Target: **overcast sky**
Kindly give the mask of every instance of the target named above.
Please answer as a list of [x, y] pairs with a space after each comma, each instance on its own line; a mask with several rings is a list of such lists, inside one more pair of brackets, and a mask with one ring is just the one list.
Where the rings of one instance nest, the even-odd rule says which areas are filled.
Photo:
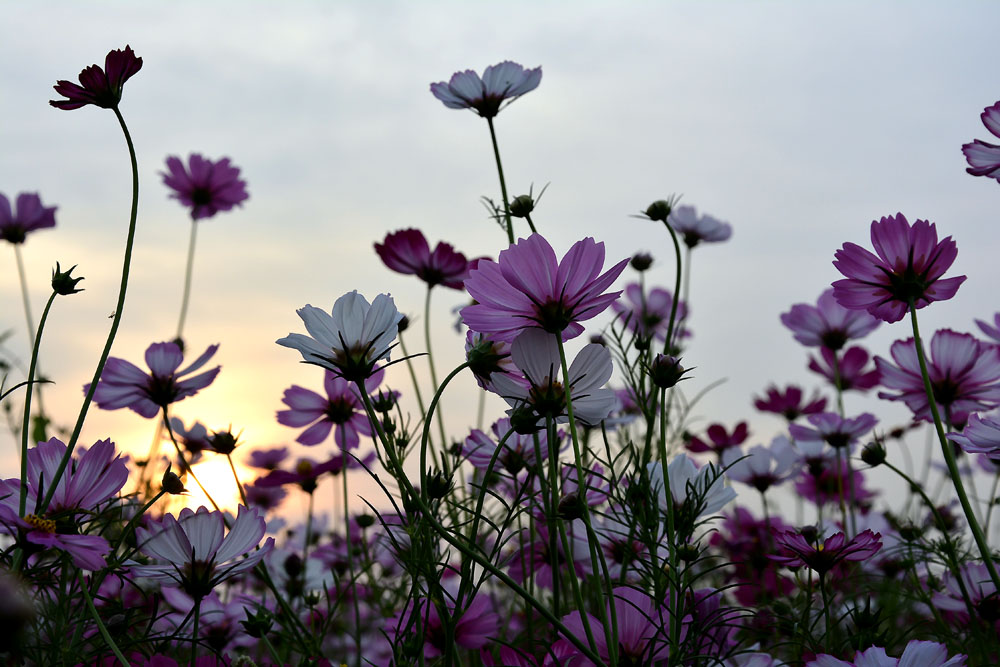
[[[693, 337], [685, 362], [697, 367], [691, 391], [727, 377], [700, 405], [695, 431], [710, 421], [752, 420], [753, 441], [769, 440], [781, 422], [754, 413], [751, 397], [771, 382], [819, 386], [805, 369], [806, 355], [777, 318], [795, 302], [812, 302], [837, 277], [832, 254], [847, 240], [867, 246], [870, 221], [896, 212], [936, 222], [941, 236], [954, 235], [960, 253], [951, 273], [969, 275], [955, 299], [920, 311], [925, 333], [946, 325], [965, 332], [1000, 309], [997, 296], [1000, 190], [994, 181], [968, 176], [960, 146], [974, 138], [990, 139], [978, 115], [1000, 97], [995, 68], [995, 35], [1000, 6], [992, 3], [827, 3], [510, 2], [500, 3], [2, 2], [0, 28], [0, 193], [34, 191], [57, 210], [58, 229], [36, 233], [24, 246], [36, 316], [42, 311], [51, 266], [78, 264], [87, 291], [56, 302], [42, 349], [42, 365], [57, 384], [47, 392], [59, 422], [71, 424], [104, 342], [115, 300], [129, 207], [129, 160], [113, 113], [91, 107], [67, 113], [48, 106], [56, 79], [76, 80], [79, 70], [128, 43], [143, 60], [143, 69], [127, 83], [121, 108], [138, 148], [141, 191], [132, 283], [114, 354], [139, 363], [148, 344], [171, 338], [177, 324], [189, 222], [185, 211], [169, 198], [158, 176], [167, 155], [229, 156], [243, 170], [251, 197], [244, 208], [201, 223], [186, 338], [195, 353], [217, 342], [222, 372], [213, 387], [176, 406], [179, 417], [242, 430], [251, 447], [292, 442], [298, 433], [274, 422], [283, 389], [295, 383], [320, 390], [320, 374], [274, 340], [302, 328], [294, 310], [307, 303], [327, 308], [345, 291], [391, 292], [400, 310], [420, 318], [423, 290], [418, 280], [385, 270], [371, 248], [390, 231], [418, 226], [433, 243], [445, 239], [470, 256], [497, 254], [506, 240], [486, 218], [479, 196], [500, 197], [485, 122], [471, 112], [448, 110], [429, 94], [427, 84], [507, 59], [544, 69], [540, 87], [501, 113], [496, 126], [512, 195], [551, 183], [534, 219], [560, 255], [585, 235], [606, 243], [608, 264], [643, 250], [657, 257], [648, 284], [672, 285], [670, 240], [660, 225], [628, 217], [671, 193], [734, 226], [730, 242], [695, 249], [691, 296]], [[85, 428], [84, 444], [106, 437], [139, 454], [147, 448], [153, 426], [130, 411], [94, 411]], [[14, 329], [7, 348], [26, 359], [28, 349], [12, 250], [0, 247], [0, 329]], [[461, 293], [439, 289], [434, 294], [435, 348], [442, 373], [462, 361], [462, 337], [452, 331], [451, 308], [464, 303]], [[474, 409], [469, 381], [444, 399], [454, 435], [463, 437]], [[847, 412], [876, 411], [891, 423], [909, 416], [901, 407], [853, 396]], [[878, 355], [909, 331], [904, 323], [880, 328], [866, 343]], [[12, 440], [0, 437], [0, 477], [17, 474]], [[406, 391], [406, 377], [399, 368], [390, 383]], [[423, 348], [415, 331], [408, 343], [411, 353]], [[331, 450], [325, 444], [308, 453], [322, 459]]]

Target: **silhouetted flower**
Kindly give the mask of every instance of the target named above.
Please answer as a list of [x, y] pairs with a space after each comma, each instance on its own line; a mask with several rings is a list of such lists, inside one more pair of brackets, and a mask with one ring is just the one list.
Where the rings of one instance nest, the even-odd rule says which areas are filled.
[[14, 209], [6, 196], [0, 193], [0, 238], [13, 244], [20, 244], [24, 242], [27, 234], [38, 229], [55, 227], [54, 213], [57, 207], [43, 207], [39, 196], [34, 193], [19, 193]]
[[779, 551], [778, 555], [769, 555], [770, 560], [792, 567], [808, 567], [823, 576], [841, 561], [859, 561], [868, 559], [881, 549], [881, 535], [866, 529], [849, 541], [843, 532], [839, 532], [826, 539], [822, 545], [815, 546], [809, 543], [803, 535], [795, 531], [773, 531], [774, 538]]
[[246, 182], [240, 178], [240, 168], [231, 165], [229, 157], [215, 161], [204, 158], [200, 154], [192, 153], [188, 159], [188, 168], [178, 157], [170, 156], [165, 160], [169, 172], [161, 172], [163, 183], [174, 191], [170, 196], [191, 209], [191, 217], [195, 220], [213, 217], [217, 212], [230, 210], [235, 206], [239, 206], [250, 197], [246, 190]]
[[79, 76], [80, 85], [60, 79], [54, 87], [55, 91], [67, 99], [49, 101], [52, 106], [65, 110], [73, 110], [91, 104], [104, 108], [117, 108], [121, 99], [124, 83], [142, 68], [142, 58], [136, 57], [129, 45], [123, 50], [117, 49], [109, 52], [106, 57], [104, 69], [95, 64], [83, 69]]
[[454, 73], [449, 82], [430, 83], [431, 93], [446, 106], [455, 109], [474, 109], [481, 117], [490, 118], [495, 117], [504, 105], [504, 101], [511, 102], [518, 97], [537, 88], [542, 76], [541, 67], [527, 70], [522, 66], [509, 60], [485, 68], [482, 78], [475, 72], [470, 70]]

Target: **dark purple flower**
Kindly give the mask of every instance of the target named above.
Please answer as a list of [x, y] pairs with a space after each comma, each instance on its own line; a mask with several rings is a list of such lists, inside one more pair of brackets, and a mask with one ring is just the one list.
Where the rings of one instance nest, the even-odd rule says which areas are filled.
[[877, 255], [853, 243], [847, 242], [835, 254], [834, 266], [847, 278], [833, 283], [835, 299], [847, 309], [866, 310], [873, 316], [887, 322], [900, 321], [908, 311], [911, 300], [917, 310], [935, 301], [951, 299], [967, 276], [940, 279], [957, 257], [957, 246], [950, 236], [939, 243], [935, 225], [925, 220], [916, 220], [912, 227], [900, 212], [895, 215], [871, 223], [871, 240]]
[[795, 483], [794, 488], [799, 495], [817, 505], [824, 505], [838, 503], [844, 494], [853, 495], [854, 502], [863, 509], [876, 494], [865, 487], [864, 475], [860, 470], [850, 469], [846, 461], [841, 461], [839, 466], [829, 457], [818, 457], [808, 461], [806, 470]]
[[288, 484], [297, 484], [308, 493], [315, 491], [320, 476], [327, 473], [338, 475], [345, 469], [360, 468], [364, 466], [369, 466], [375, 461], [375, 454], [372, 452], [359, 462], [345, 453], [337, 454], [325, 463], [317, 464], [308, 458], [303, 458], [298, 461], [294, 471], [274, 470], [264, 477], [257, 480], [256, 485], [260, 487], [269, 487], [282, 486]]
[[[977, 139], [961, 147], [969, 165], [966, 172], [974, 176], [985, 176], [996, 179], [1000, 182], [1000, 146], [988, 143]], [[993, 106], [985, 108], [981, 116], [982, 121], [986, 128], [995, 136], [1000, 137], [1000, 102], [996, 102]]]
[[[618, 623], [617, 650], [620, 665], [665, 665], [669, 656], [669, 626], [670, 612], [647, 593], [630, 587], [616, 587], [613, 591], [613, 600], [607, 602], [606, 617], [611, 618], [611, 603], [615, 608], [615, 615]], [[588, 612], [587, 619], [593, 635], [598, 654], [604, 661], [610, 661], [610, 652], [601, 621]], [[575, 611], [562, 618], [564, 625], [577, 637], [586, 637], [582, 611]], [[585, 657], [577, 651], [575, 657], [578, 662], [567, 661], [563, 664], [591, 664], [583, 661]]]
[[779, 553], [768, 557], [774, 561], [792, 567], [808, 567], [823, 576], [841, 561], [860, 561], [868, 559], [881, 549], [881, 534], [866, 529], [849, 541], [843, 532], [839, 532], [826, 539], [822, 545], [812, 546], [803, 535], [794, 531], [782, 531], [774, 530], [773, 534]]
[[65, 110], [72, 110], [91, 104], [104, 108], [117, 108], [121, 99], [124, 83], [141, 69], [143, 59], [136, 56], [128, 44], [124, 50], [117, 49], [109, 52], [106, 57], [104, 69], [95, 64], [83, 69], [79, 76], [80, 85], [60, 79], [54, 87], [55, 91], [67, 99], [49, 101], [52, 106]]
[[261, 449], [255, 450], [250, 453], [249, 465], [266, 470], [275, 470], [287, 457], [289, 453], [287, 447], [279, 447], [270, 449]]
[[972, 454], [983, 454], [996, 463], [1000, 463], [1000, 418], [993, 416], [982, 417], [976, 413], [970, 417], [962, 433], [949, 433], [948, 438], [962, 447], [965, 452]]
[[[153, 343], [145, 352], [145, 362], [152, 372], [148, 374], [130, 362], [119, 358], [109, 358], [94, 394], [94, 400], [101, 409], [114, 410], [127, 407], [146, 418], [154, 418], [163, 407], [195, 394], [212, 383], [220, 370], [219, 366], [195, 376], [181, 379], [204, 366], [217, 350], [219, 345], [212, 345], [193, 363], [181, 370], [177, 370], [183, 360], [182, 350], [175, 342]], [[89, 384], [84, 387], [85, 392], [89, 390]]]
[[203, 451], [211, 449], [211, 438], [206, 427], [200, 422], [194, 422], [189, 429], [185, 427], [183, 421], [176, 417], [170, 417], [170, 426], [174, 436], [189, 454], [188, 463], [194, 463], [200, 460]]
[[[310, 446], [320, 444], [328, 437], [332, 428], [336, 427], [335, 440], [342, 450], [355, 449], [360, 443], [359, 433], [369, 437], [372, 433], [370, 423], [356, 385], [329, 371], [324, 371], [324, 386], [326, 397], [297, 385], [285, 390], [282, 400], [290, 409], [278, 411], [277, 419], [280, 424], [296, 428], [312, 424], [295, 439], [301, 444]], [[380, 368], [364, 381], [366, 389], [371, 394], [382, 381], [385, 372]]]
[[629, 263], [626, 258], [601, 275], [605, 257], [604, 245], [588, 237], [574, 244], [559, 262], [551, 246], [540, 234], [534, 234], [499, 253], [499, 262], [484, 260], [468, 275], [464, 286], [477, 303], [461, 309], [462, 318], [471, 330], [493, 334], [495, 339], [511, 341], [524, 329], [539, 328], [550, 333], [561, 334], [565, 340], [579, 335], [585, 329], [578, 322], [596, 317], [618, 298], [621, 292], [604, 293]]
[[772, 384], [766, 389], [766, 398], [755, 398], [755, 406], [758, 410], [783, 415], [790, 423], [800, 416], [822, 412], [826, 406], [826, 399], [815, 394], [805, 404], [802, 390], [796, 386], [789, 385], [783, 390]]
[[15, 207], [12, 209], [10, 202], [6, 196], [0, 193], [0, 238], [13, 244], [20, 244], [24, 242], [27, 234], [38, 229], [55, 227], [54, 213], [57, 207], [43, 207], [39, 196], [34, 193], [20, 193], [17, 198]]
[[836, 449], [850, 447], [863, 435], [872, 429], [878, 423], [878, 419], [870, 413], [865, 413], [853, 418], [844, 418], [836, 413], [821, 413], [808, 416], [812, 428], [795, 423], [789, 426], [789, 433], [799, 443], [822, 441]]
[[732, 234], [732, 227], [728, 223], [722, 222], [706, 214], [699, 217], [694, 206], [680, 206], [672, 209], [667, 220], [671, 227], [683, 236], [683, 240], [688, 247], [692, 248], [703, 242], [721, 242], [729, 239]]
[[835, 387], [842, 391], [855, 390], [864, 392], [879, 384], [882, 376], [876, 368], [865, 371], [865, 367], [869, 360], [869, 354], [863, 347], [855, 346], [845, 350], [840, 358], [836, 359], [839, 354], [825, 347], [820, 349], [821, 355], [820, 360], [810, 354], [808, 368], [824, 377]]
[[[1000, 405], [1000, 348], [975, 339], [971, 334], [960, 333], [947, 329], [937, 330], [931, 340], [927, 369], [935, 401], [950, 416], [984, 411]], [[882, 386], [899, 393], [879, 392], [879, 398], [904, 401], [917, 419], [932, 421], [932, 416], [921, 373], [914, 340], [910, 338], [893, 343], [890, 352], [895, 364], [876, 356], [875, 363], [882, 376]]]
[[803, 303], [793, 305], [790, 311], [781, 315], [780, 320], [790, 330], [797, 341], [808, 347], [820, 347], [835, 351], [841, 349], [848, 341], [862, 338], [879, 326], [881, 322], [866, 312], [844, 308], [834, 298], [832, 289], [826, 289], [819, 298], [815, 306]]
[[170, 156], [165, 160], [169, 172], [161, 172], [163, 183], [174, 191], [170, 196], [191, 209], [192, 220], [210, 218], [220, 211], [229, 211], [235, 206], [240, 206], [249, 196], [246, 190], [246, 182], [240, 178], [240, 169], [230, 164], [230, 158], [223, 158], [214, 162], [194, 152], [188, 157], [188, 168], [178, 157]]
[[995, 344], [1000, 345], [1000, 313], [995, 313], [992, 326], [984, 321], [977, 319], [975, 321], [980, 330]]
[[542, 76], [541, 67], [527, 70], [519, 64], [509, 61], [504, 61], [486, 68], [481, 79], [476, 72], [469, 70], [455, 73], [448, 82], [430, 83], [431, 93], [446, 106], [453, 109], [474, 109], [481, 117], [488, 118], [495, 117], [502, 107], [505, 100], [509, 103], [518, 97], [537, 88]]
[[747, 422], [742, 421], [733, 428], [732, 432], [728, 433], [725, 427], [721, 424], [716, 423], [709, 426], [706, 433], [707, 442], [696, 436], [692, 436], [684, 443], [688, 450], [695, 453], [712, 452], [720, 456], [724, 450], [741, 445], [749, 436]]
[[453, 289], [461, 290], [472, 264], [463, 254], [456, 251], [450, 244], [439, 242], [432, 252], [424, 235], [418, 229], [405, 229], [388, 234], [382, 243], [375, 243], [375, 250], [386, 266], [392, 270], [404, 274], [415, 275], [426, 283], [430, 287], [440, 284]]
[[[625, 287], [624, 298], [614, 302], [612, 308], [629, 329], [643, 339], [647, 340], [653, 337], [661, 341], [665, 341], [670, 321], [671, 310], [673, 305], [673, 296], [670, 291], [660, 288], [653, 288], [644, 295], [640, 283], [631, 283]], [[689, 315], [686, 303], [679, 301], [675, 315], [675, 327]]]

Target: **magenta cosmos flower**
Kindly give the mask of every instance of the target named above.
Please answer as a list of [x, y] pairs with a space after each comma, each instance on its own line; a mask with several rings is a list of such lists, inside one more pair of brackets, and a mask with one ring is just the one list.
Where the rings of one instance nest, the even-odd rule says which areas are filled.
[[780, 316], [781, 322], [793, 332], [793, 337], [802, 344], [808, 347], [821, 347], [834, 351], [841, 349], [848, 341], [859, 339], [870, 333], [880, 325], [880, 321], [863, 311], [851, 310], [840, 305], [834, 297], [832, 289], [826, 289], [819, 298], [815, 306], [803, 303], [793, 305], [790, 311]]
[[453, 289], [462, 290], [464, 282], [472, 263], [463, 254], [456, 251], [450, 244], [439, 242], [432, 253], [425, 237], [419, 230], [410, 228], [388, 234], [382, 243], [376, 243], [374, 247], [377, 253], [387, 267], [399, 273], [417, 276], [431, 287], [439, 284]]
[[[927, 368], [935, 401], [950, 415], [955, 416], [984, 411], [1000, 405], [1000, 348], [978, 340], [969, 334], [943, 329], [934, 333], [930, 345], [930, 357], [927, 361]], [[893, 343], [889, 351], [896, 365], [880, 357], [876, 357], [875, 362], [882, 377], [882, 386], [899, 393], [879, 392], [879, 398], [903, 401], [913, 412], [916, 419], [931, 421], [932, 417], [928, 398], [925, 391], [914, 341], [910, 338]]]
[[838, 388], [842, 391], [855, 390], [864, 392], [879, 384], [881, 376], [876, 368], [865, 368], [869, 360], [869, 353], [863, 348], [859, 346], [853, 346], [843, 351], [842, 355], [825, 347], [820, 347], [820, 358], [810, 355], [808, 369], [826, 378], [834, 388]]
[[199, 154], [193, 153], [189, 156], [187, 169], [180, 158], [172, 155], [166, 159], [167, 172], [161, 172], [163, 183], [174, 192], [170, 196], [191, 209], [191, 216], [193, 220], [210, 218], [220, 211], [229, 211], [235, 206], [239, 206], [250, 197], [246, 190], [246, 182], [240, 178], [240, 168], [231, 165], [229, 157], [214, 161], [204, 158]]
[[[19, 515], [20, 479], [0, 480], [0, 531], [16, 537], [21, 533], [27, 542], [40, 548], [57, 548], [67, 552], [78, 567], [96, 571], [105, 567], [104, 556], [111, 550], [106, 538], [85, 533], [88, 519], [100, 505], [118, 493], [127, 481], [128, 469], [110, 440], [102, 440], [74, 458], [61, 477], [44, 514], [28, 513], [22, 519]], [[60, 440], [53, 438], [28, 450], [26, 510], [36, 512], [48, 491], [67, 447]]]
[[900, 212], [896, 216], [884, 217], [871, 224], [871, 240], [877, 255], [853, 243], [847, 242], [835, 254], [834, 266], [847, 278], [833, 283], [834, 297], [843, 307], [855, 310], [866, 310], [873, 316], [889, 323], [901, 320], [907, 314], [911, 300], [917, 310], [935, 301], [951, 299], [967, 276], [940, 279], [957, 257], [957, 246], [950, 236], [938, 242], [935, 224], [919, 219], [912, 226]]
[[790, 423], [800, 416], [822, 412], [826, 406], [826, 399], [814, 394], [811, 399], [805, 399], [802, 391], [798, 386], [790, 385], [783, 390], [774, 385], [770, 385], [766, 390], [766, 396], [762, 398], [755, 398], [755, 406], [759, 411], [779, 414], [784, 416]]
[[109, 52], [106, 57], [104, 69], [95, 64], [83, 69], [79, 76], [80, 85], [63, 80], [58, 81], [54, 88], [57, 93], [67, 99], [50, 101], [50, 105], [65, 110], [73, 110], [91, 104], [104, 108], [117, 108], [121, 99], [124, 83], [142, 68], [142, 58], [136, 56], [128, 44], [124, 50], [117, 49]]
[[721, 242], [729, 239], [732, 234], [732, 227], [728, 223], [722, 222], [708, 215], [698, 216], [696, 210], [693, 206], [680, 206], [673, 209], [668, 217], [667, 221], [674, 230], [682, 235], [685, 243], [690, 249], [703, 242]]
[[993, 461], [1000, 464], [1000, 418], [993, 416], [983, 417], [975, 413], [969, 419], [962, 433], [949, 433], [948, 438], [961, 446], [964, 451], [971, 454], [983, 454]]
[[853, 418], [845, 418], [836, 413], [821, 413], [808, 416], [811, 427], [793, 423], [789, 427], [789, 433], [798, 443], [817, 442], [824, 442], [835, 449], [850, 447], [863, 435], [872, 429], [878, 423], [878, 419], [870, 413], [863, 413]]
[[768, 556], [771, 560], [790, 567], [808, 567], [823, 576], [839, 563], [845, 561], [860, 561], [868, 559], [881, 549], [881, 534], [866, 529], [849, 541], [843, 532], [839, 532], [826, 539], [822, 545], [815, 546], [808, 543], [804, 536], [794, 531], [772, 531], [779, 554]]
[[[624, 290], [624, 299], [619, 299], [612, 304], [612, 308], [629, 329], [643, 339], [655, 338], [661, 341], [665, 341], [670, 321], [671, 310], [673, 306], [673, 294], [665, 289], [654, 287], [645, 295], [639, 283], [630, 283]], [[688, 311], [686, 303], [682, 301], [678, 303], [675, 315], [675, 326], [687, 317]]]
[[[466, 650], [483, 648], [498, 634], [500, 627], [500, 616], [495, 612], [493, 604], [487, 594], [478, 594], [453, 620], [454, 624], [452, 640], [456, 646]], [[447, 647], [445, 628], [436, 606], [427, 599], [422, 597], [416, 606], [416, 610], [421, 618], [424, 634], [423, 654], [425, 658], [432, 659], [441, 656]], [[400, 640], [410, 638], [416, 625], [416, 619], [410, 618], [414, 610], [412, 604], [407, 604], [405, 609], [389, 621], [385, 630], [391, 637], [398, 633]], [[444, 603], [450, 615], [455, 614], [455, 602], [447, 598]]]
[[629, 263], [628, 259], [623, 260], [601, 275], [605, 257], [604, 245], [589, 237], [575, 243], [560, 262], [547, 241], [540, 234], [532, 234], [529, 238], [520, 240], [500, 253], [498, 262], [482, 260], [465, 281], [466, 290], [478, 303], [462, 308], [461, 315], [467, 326], [474, 331], [492, 334], [495, 339], [512, 341], [523, 329], [536, 328], [563, 336], [564, 340], [577, 336], [585, 329], [578, 322], [596, 317], [618, 298], [621, 292], [604, 293]]
[[1000, 344], [1000, 313], [995, 313], [992, 326], [983, 320], [976, 319], [975, 322], [982, 332], [995, 344]]
[[11, 208], [11, 204], [6, 196], [0, 193], [0, 238], [12, 244], [19, 244], [24, 243], [27, 233], [40, 229], [55, 227], [55, 214], [57, 207], [44, 207], [37, 193], [20, 193], [17, 197], [15, 207]]
[[526, 69], [519, 64], [509, 61], [504, 61], [486, 68], [481, 78], [476, 72], [469, 70], [455, 73], [448, 82], [430, 83], [430, 92], [447, 107], [454, 109], [473, 109], [483, 118], [494, 118], [502, 108], [518, 97], [537, 88], [542, 76], [541, 67]]
[[[204, 366], [218, 349], [218, 345], [212, 345], [194, 362], [181, 370], [177, 370], [183, 360], [181, 348], [174, 342], [153, 343], [145, 352], [145, 361], [151, 372], [147, 373], [128, 361], [118, 358], [109, 358], [94, 394], [94, 400], [101, 409], [114, 410], [127, 407], [145, 418], [155, 417], [161, 409], [170, 404], [194, 395], [212, 383], [220, 370], [219, 366], [195, 376], [184, 378]], [[90, 384], [84, 386], [84, 392], [89, 391]]]
[[[665, 665], [669, 654], [669, 611], [644, 592], [630, 587], [618, 587], [613, 590], [613, 601], [608, 601], [606, 617], [611, 618], [610, 604], [614, 604], [618, 628], [618, 656], [620, 664], [643, 665]], [[599, 619], [587, 612], [587, 616], [599, 657], [606, 661], [610, 660], [610, 651]], [[574, 611], [563, 618], [563, 624], [578, 638], [587, 636], [581, 611]], [[576, 652], [577, 660], [585, 660], [583, 654]]]
[[[329, 436], [331, 429], [336, 428], [334, 439], [343, 451], [357, 448], [360, 441], [359, 435], [372, 436], [371, 426], [356, 385], [327, 370], [324, 374], [324, 386], [326, 397], [299, 386], [293, 386], [285, 391], [282, 400], [290, 409], [277, 412], [277, 419], [280, 424], [296, 428], [312, 424], [295, 439], [303, 445], [318, 445]], [[363, 382], [369, 394], [375, 390], [382, 381], [384, 374], [381, 368]]]
[[170, 514], [165, 515], [161, 521], [147, 529], [141, 527], [136, 530], [138, 549], [153, 561], [149, 564], [130, 564], [132, 575], [155, 581], [177, 584], [188, 594], [197, 599], [206, 596], [222, 581], [253, 568], [274, 546], [274, 539], [269, 537], [261, 548], [255, 551], [266, 531], [266, 524], [260, 512], [240, 506], [238, 514], [228, 533], [224, 535], [225, 523], [222, 512], [210, 512], [202, 506], [195, 512], [186, 507], [176, 518]]
[[735, 426], [730, 434], [722, 424], [716, 423], [712, 424], [708, 427], [705, 438], [708, 442], [696, 436], [692, 436], [684, 443], [688, 450], [695, 453], [713, 452], [717, 455], [721, 455], [725, 449], [737, 447], [747, 440], [749, 433], [746, 421], [742, 421]]
[[[978, 139], [961, 147], [969, 165], [966, 172], [974, 176], [984, 176], [996, 179], [1000, 182], [1000, 146], [982, 141]], [[993, 106], [985, 108], [981, 115], [981, 119], [986, 128], [995, 136], [1000, 137], [1000, 102], [996, 102]]]
[[827, 654], [817, 655], [815, 660], [806, 663], [806, 667], [966, 667], [967, 656], [963, 654], [949, 657], [947, 648], [942, 644], [930, 641], [910, 640], [899, 658], [888, 656], [884, 648], [872, 647], [856, 653], [852, 662], [844, 661]]

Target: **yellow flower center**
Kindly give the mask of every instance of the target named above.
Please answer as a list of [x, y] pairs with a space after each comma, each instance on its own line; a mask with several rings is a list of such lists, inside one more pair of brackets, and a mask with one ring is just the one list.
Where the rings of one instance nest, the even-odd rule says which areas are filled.
[[23, 518], [27, 523], [37, 530], [51, 534], [56, 533], [56, 523], [54, 520], [42, 518], [34, 514], [28, 514]]

